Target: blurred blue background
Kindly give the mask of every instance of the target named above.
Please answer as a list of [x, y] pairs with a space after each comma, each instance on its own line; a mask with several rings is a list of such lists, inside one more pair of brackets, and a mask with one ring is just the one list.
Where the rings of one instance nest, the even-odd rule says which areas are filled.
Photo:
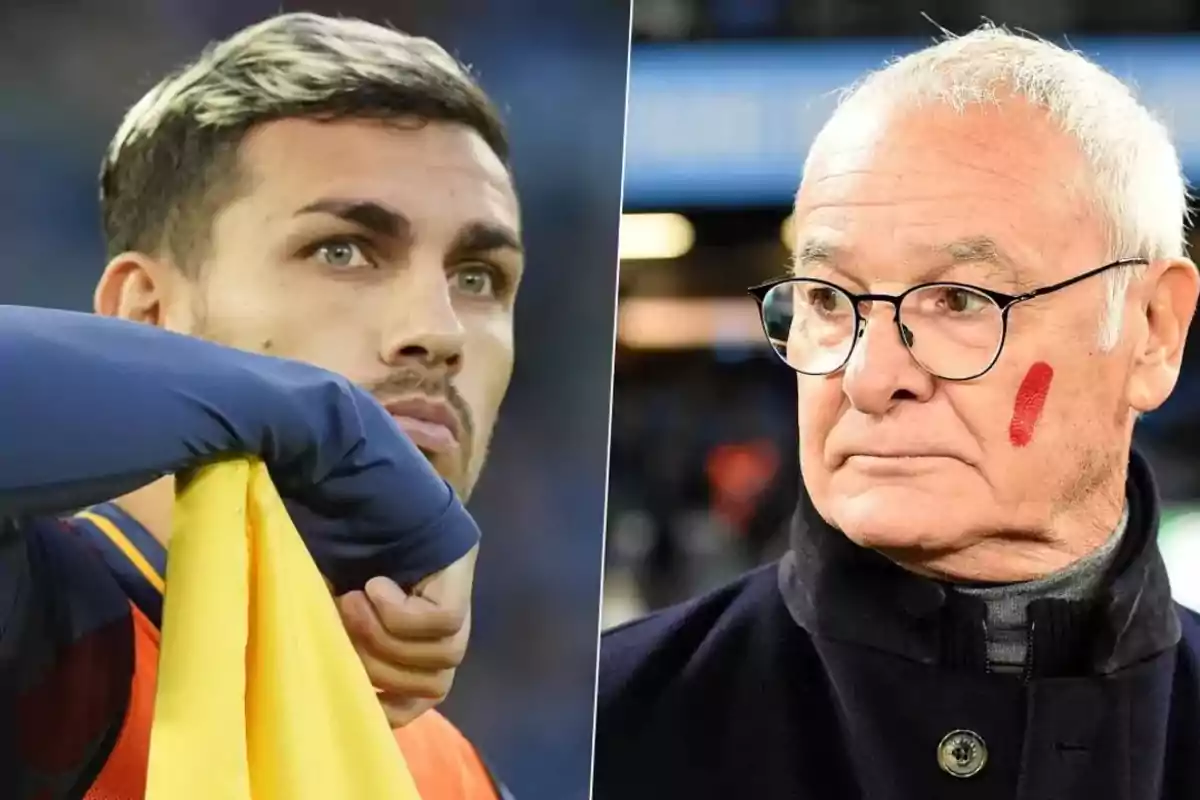
[[[943, 28], [962, 33], [988, 20], [1077, 47], [1136, 87], [1142, 99], [1172, 128], [1192, 182], [1200, 179], [1200, 5], [1189, 0], [758, 0], [637, 0], [634, 8], [622, 238], [604, 620], [606, 626], [700, 593], [782, 553], [798, 487], [794, 374], [780, 366], [765, 346], [755, 307], [744, 288], [782, 274], [789, 255], [782, 236], [808, 145], [834, 107], [838, 93], [867, 71], [934, 40]], [[1169, 513], [1161, 542], [1178, 600], [1200, 608], [1200, 326], [1196, 324], [1178, 389], [1167, 405], [1140, 423], [1136, 438], [1157, 469]]]
[[611, 372], [613, 311], [630, 9], [627, 0], [461, 2], [456, 0], [280, 3], [276, 0], [3, 0], [0, 17], [0, 302], [86, 309], [103, 261], [95, 184], [100, 158], [122, 114], [170, 68], [195, 56], [206, 43], [283, 9], [358, 16], [434, 37], [476, 68], [483, 85], [501, 107], [509, 124], [527, 234], [528, 267], [518, 308], [516, 372], [485, 474], [472, 503], [486, 536], [478, 568], [473, 645], [444, 710], [484, 752], [519, 799], [572, 800], [588, 796]]

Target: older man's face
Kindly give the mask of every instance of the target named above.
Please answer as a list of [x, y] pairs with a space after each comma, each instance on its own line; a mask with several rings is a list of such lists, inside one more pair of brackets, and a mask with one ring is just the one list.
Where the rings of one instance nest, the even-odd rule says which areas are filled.
[[[1035, 537], [1069, 517], [1080, 524], [1112, 524], [1123, 502], [1121, 476], [1132, 419], [1126, 394], [1132, 358], [1124, 342], [1108, 353], [1097, 346], [1107, 287], [1103, 278], [1095, 278], [1012, 309], [1005, 348], [991, 372], [963, 384], [940, 381], [920, 369], [901, 342], [889, 306], [877, 302], [846, 370], [824, 378], [799, 376], [800, 457], [806, 483], [819, 513], [861, 545], [874, 547], [933, 574], [985, 577], [989, 550], [1006, 537]], [[1015, 101], [1002, 108], [973, 108], [962, 114], [936, 106], [845, 127], [818, 153], [797, 196], [796, 253], [815, 250], [830, 255], [817, 262], [798, 260], [798, 273], [827, 279], [854, 292], [896, 293], [930, 279], [968, 283], [1011, 294], [1052, 283], [1104, 264], [1110, 255], [1104, 225], [1088, 203], [1083, 159], [1076, 145], [1035, 109]], [[943, 251], [953, 242], [986, 240], [994, 244], [999, 262], [956, 262]], [[1038, 573], [1036, 564], [1024, 564], [997, 579], [1014, 579]], [[1044, 395], [1039, 414], [1028, 401]]]

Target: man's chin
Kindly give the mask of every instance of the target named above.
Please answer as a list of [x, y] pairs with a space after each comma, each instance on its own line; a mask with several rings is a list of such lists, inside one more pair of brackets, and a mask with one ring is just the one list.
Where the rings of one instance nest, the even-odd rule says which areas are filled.
[[923, 550], [935, 551], [953, 549], [960, 534], [955, 532], [956, 527], [945, 513], [945, 496], [940, 499], [919, 487], [891, 484], [836, 499], [831, 504], [828, 520], [852, 541], [863, 547], [889, 552]]

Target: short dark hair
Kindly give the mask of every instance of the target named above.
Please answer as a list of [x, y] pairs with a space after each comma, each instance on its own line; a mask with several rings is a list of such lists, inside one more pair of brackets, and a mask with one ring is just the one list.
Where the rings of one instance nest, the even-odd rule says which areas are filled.
[[241, 191], [238, 157], [241, 142], [253, 127], [273, 120], [297, 117], [320, 119], [371, 118], [461, 123], [477, 131], [507, 167], [510, 149], [501, 116], [465, 66], [435, 42], [361, 20], [297, 13], [274, 16], [209, 47], [196, 61], [167, 76], [127, 113], [112, 142], [100, 170], [100, 201], [108, 258], [127, 251], [169, 254], [181, 268], [190, 272], [205, 258], [215, 215]]

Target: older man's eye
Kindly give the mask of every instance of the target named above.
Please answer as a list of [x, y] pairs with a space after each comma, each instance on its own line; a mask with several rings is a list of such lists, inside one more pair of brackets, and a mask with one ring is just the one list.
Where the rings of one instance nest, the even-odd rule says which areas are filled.
[[373, 266], [373, 262], [367, 257], [362, 246], [354, 241], [345, 239], [334, 239], [319, 243], [311, 249], [312, 255], [326, 265], [338, 269], [344, 269]]

